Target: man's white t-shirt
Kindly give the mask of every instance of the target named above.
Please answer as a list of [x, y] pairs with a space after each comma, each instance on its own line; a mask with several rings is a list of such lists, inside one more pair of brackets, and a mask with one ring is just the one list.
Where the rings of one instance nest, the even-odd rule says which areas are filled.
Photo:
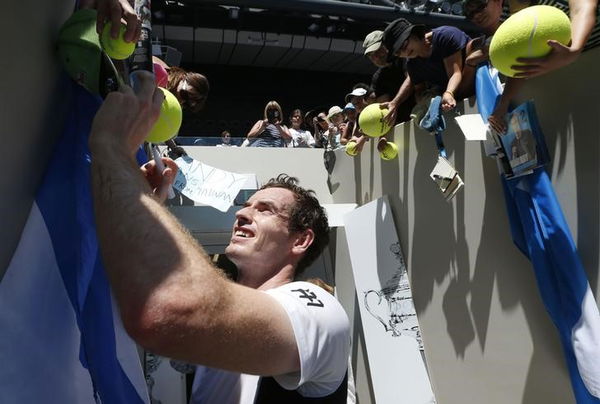
[[[334, 296], [316, 285], [306, 282], [294, 282], [266, 291], [280, 303], [290, 318], [296, 339], [300, 359], [301, 371], [272, 377], [286, 390], [295, 390], [304, 397], [322, 397], [334, 393], [342, 382], [346, 374], [350, 347], [350, 332], [349, 321], [344, 310]], [[260, 377], [201, 366], [197, 366], [190, 404], [205, 404], [209, 403], [228, 404], [253, 404]]]

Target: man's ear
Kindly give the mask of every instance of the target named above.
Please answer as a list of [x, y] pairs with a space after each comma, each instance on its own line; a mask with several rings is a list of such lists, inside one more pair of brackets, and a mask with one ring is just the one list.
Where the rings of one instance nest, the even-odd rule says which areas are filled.
[[305, 253], [313, 242], [315, 237], [314, 233], [312, 229], [307, 229], [298, 233], [294, 242], [292, 249], [293, 252], [297, 254], [301, 254]]

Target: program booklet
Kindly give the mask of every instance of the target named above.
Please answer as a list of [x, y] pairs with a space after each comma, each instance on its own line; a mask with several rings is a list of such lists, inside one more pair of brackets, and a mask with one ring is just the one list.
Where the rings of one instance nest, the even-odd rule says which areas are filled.
[[507, 115], [507, 129], [505, 133], [501, 134], [494, 133], [494, 138], [498, 149], [497, 154], [501, 164], [501, 169], [507, 178], [513, 178], [532, 173], [535, 168], [545, 165], [549, 160], [549, 156], [542, 132], [537, 119], [532, 100], [520, 105]]

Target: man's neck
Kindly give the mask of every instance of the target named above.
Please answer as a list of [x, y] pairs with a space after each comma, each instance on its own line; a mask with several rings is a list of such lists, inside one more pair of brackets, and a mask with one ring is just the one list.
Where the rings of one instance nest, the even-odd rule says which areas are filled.
[[[286, 265], [286, 266], [269, 277], [265, 279], [261, 279], [250, 276], [244, 276], [245, 271], [239, 271], [239, 275], [236, 283], [258, 290], [267, 290], [282, 286], [293, 281], [295, 272], [295, 268], [291, 265]], [[250, 269], [250, 274], [252, 273]]]

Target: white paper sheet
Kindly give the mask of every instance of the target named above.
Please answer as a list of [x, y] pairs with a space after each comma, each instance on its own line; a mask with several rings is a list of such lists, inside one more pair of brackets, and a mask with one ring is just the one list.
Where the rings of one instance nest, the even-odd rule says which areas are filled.
[[466, 139], [467, 140], [477, 140], [479, 141], [487, 139], [486, 133], [488, 129], [487, 124], [483, 120], [480, 114], [467, 114], [465, 115], [456, 116], [455, 119]]
[[179, 168], [173, 187], [181, 192], [182, 194], [196, 202], [211, 206], [225, 213], [233, 203], [235, 198], [244, 185], [248, 183], [253, 176], [250, 174], [239, 174], [226, 171], [204, 164], [186, 155], [175, 160]]

